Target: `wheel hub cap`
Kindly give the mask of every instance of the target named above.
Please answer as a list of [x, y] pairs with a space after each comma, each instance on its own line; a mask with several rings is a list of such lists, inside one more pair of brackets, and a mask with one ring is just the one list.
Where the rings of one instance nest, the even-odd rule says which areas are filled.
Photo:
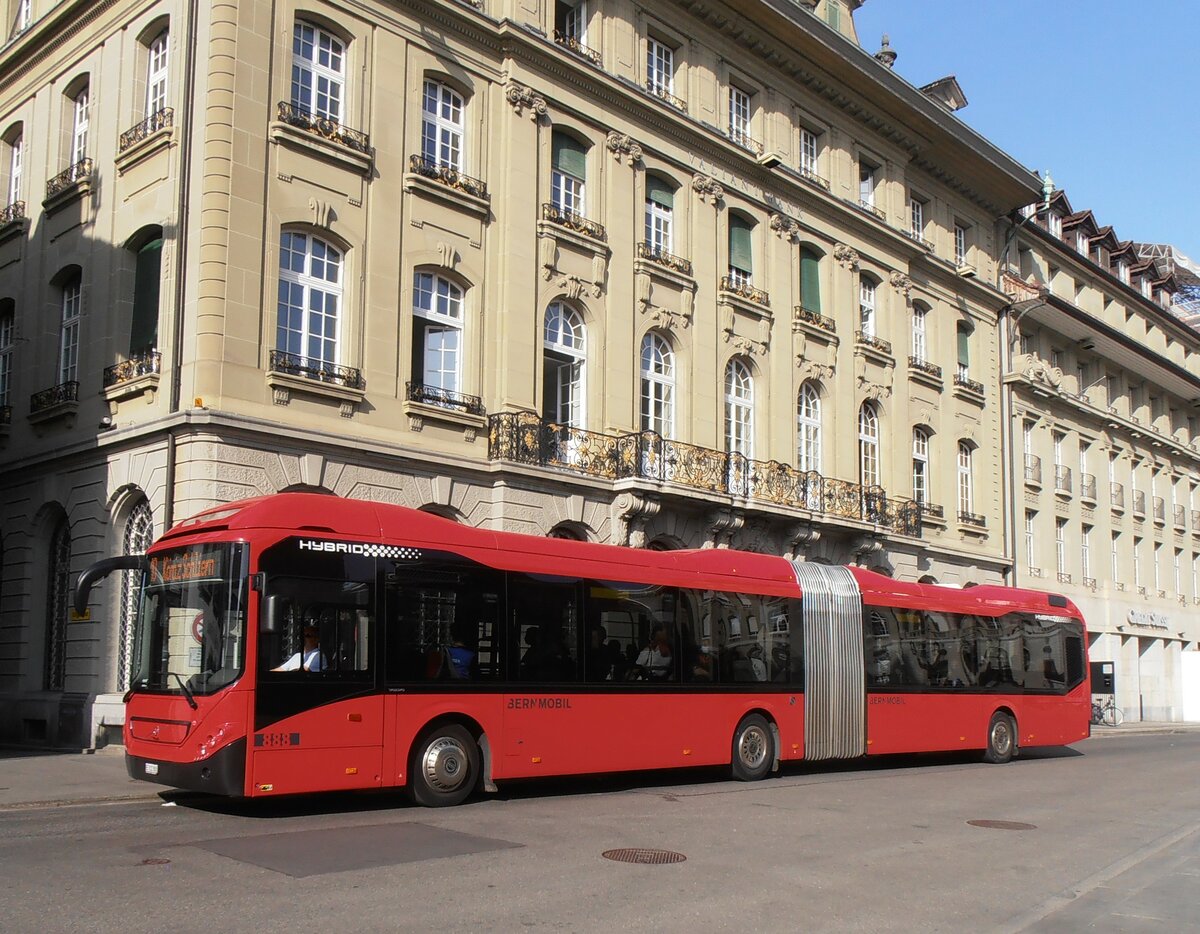
[[758, 729], [749, 729], [739, 739], [739, 755], [744, 765], [750, 768], [760, 767], [765, 758], [767, 745], [765, 735]]
[[423, 773], [430, 786], [442, 791], [454, 791], [466, 780], [468, 757], [465, 749], [455, 740], [443, 737], [437, 740], [426, 749], [422, 762]]

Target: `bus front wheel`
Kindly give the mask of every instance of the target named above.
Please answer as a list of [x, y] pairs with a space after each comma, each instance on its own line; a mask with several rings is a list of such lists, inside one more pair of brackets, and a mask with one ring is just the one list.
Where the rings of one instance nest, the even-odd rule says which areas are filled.
[[426, 807], [454, 806], [465, 800], [475, 788], [480, 774], [480, 755], [478, 743], [464, 727], [456, 724], [447, 724], [429, 731], [415, 744], [411, 760], [408, 788], [413, 802]]
[[749, 714], [740, 721], [735, 732], [732, 744], [732, 774], [735, 779], [741, 781], [754, 781], [764, 778], [772, 768], [775, 758], [774, 735], [766, 719], [758, 714]]
[[1013, 758], [1016, 748], [1017, 738], [1015, 720], [1005, 712], [996, 712], [992, 717], [987, 730], [987, 744], [984, 755], [984, 760], [989, 763], [998, 764], [1009, 762]]

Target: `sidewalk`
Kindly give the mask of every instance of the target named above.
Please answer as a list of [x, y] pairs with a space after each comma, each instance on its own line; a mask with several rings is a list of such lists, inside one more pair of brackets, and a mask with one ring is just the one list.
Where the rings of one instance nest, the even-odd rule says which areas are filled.
[[[0, 811], [39, 806], [44, 807], [132, 800], [154, 800], [166, 787], [129, 778], [125, 767], [123, 746], [114, 745], [90, 753], [9, 749], [0, 749]], [[1116, 727], [1092, 726], [1092, 739], [1099, 739], [1141, 734], [1167, 734], [1185, 732], [1200, 732], [1200, 723], [1130, 722]]]

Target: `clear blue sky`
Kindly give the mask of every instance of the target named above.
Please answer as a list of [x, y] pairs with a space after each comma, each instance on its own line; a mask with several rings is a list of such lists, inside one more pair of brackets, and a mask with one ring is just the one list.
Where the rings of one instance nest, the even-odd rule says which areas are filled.
[[1200, 0], [867, 0], [855, 16], [860, 43], [873, 54], [885, 32], [898, 56], [894, 70], [917, 87], [947, 75], [955, 74], [970, 104], [956, 115], [1024, 165], [1049, 172], [1077, 210], [1090, 208], [1101, 225], [1111, 224], [1119, 239], [1169, 243], [1200, 264]]

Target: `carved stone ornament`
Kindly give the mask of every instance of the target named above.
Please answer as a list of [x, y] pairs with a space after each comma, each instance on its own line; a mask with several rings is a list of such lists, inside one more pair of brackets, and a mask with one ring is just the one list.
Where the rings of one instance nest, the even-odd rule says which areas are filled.
[[726, 328], [724, 332], [724, 338], [737, 352], [754, 355], [766, 355], [768, 345], [766, 341], [760, 341], [735, 334], [731, 328]]
[[446, 241], [441, 241], [437, 243], [437, 251], [439, 255], [439, 262], [442, 267], [451, 270], [455, 270], [461, 258], [459, 254], [452, 244]]
[[692, 189], [700, 196], [701, 200], [716, 206], [724, 197], [724, 188], [711, 177], [699, 173], [693, 177], [692, 184]]
[[546, 116], [548, 111], [545, 99], [529, 88], [515, 82], [511, 82], [505, 92], [506, 99], [513, 108], [517, 116], [523, 116], [525, 111], [529, 111], [530, 119], [536, 122], [540, 117]]
[[889, 277], [889, 283], [893, 289], [903, 294], [907, 298], [910, 296], [913, 284], [910, 278], [906, 275], [898, 271], [892, 271]]
[[832, 379], [835, 369], [833, 365], [827, 364], [822, 364], [810, 359], [806, 359], [802, 354], [797, 354], [797, 375], [801, 381], [815, 380], [819, 382], [824, 382]]
[[643, 151], [641, 146], [632, 140], [630, 136], [613, 131], [609, 131], [605, 145], [617, 162], [624, 162], [631, 167], [643, 158]]
[[287, 406], [290, 402], [290, 391], [285, 387], [281, 387], [277, 386], [273, 388], [272, 398], [275, 405]]
[[745, 524], [744, 515], [739, 511], [727, 508], [718, 508], [707, 515], [709, 538], [704, 544], [703, 548], [712, 548], [729, 547], [733, 537]]
[[833, 254], [835, 261], [845, 268], [854, 270], [859, 269], [860, 261], [859, 255], [856, 250], [842, 243], [839, 243], [834, 246]]
[[1040, 382], [1057, 389], [1062, 385], [1063, 371], [1059, 368], [1050, 366], [1047, 362], [1032, 354], [1026, 354], [1021, 369], [1022, 376], [1034, 382]]
[[770, 228], [782, 239], [792, 243], [798, 242], [801, 235], [800, 226], [796, 219], [778, 213], [770, 215]]
[[308, 206], [311, 213], [314, 226], [324, 229], [330, 229], [332, 223], [336, 218], [336, 212], [334, 212], [329, 202], [312, 197], [309, 197]]
[[557, 288], [561, 289], [563, 294], [570, 300], [579, 300], [589, 289], [590, 284], [576, 276], [570, 275], [565, 275], [558, 278], [554, 284]]
[[892, 387], [883, 385], [874, 382], [859, 374], [857, 382], [860, 390], [861, 390], [865, 398], [878, 401], [888, 399], [892, 394]]
[[662, 505], [654, 498], [627, 492], [617, 497], [614, 506], [619, 515], [622, 541], [619, 543], [635, 547], [644, 547], [646, 543], [645, 527], [649, 520], [658, 514]]
[[691, 316], [687, 312], [654, 306], [648, 304], [643, 307], [643, 312], [656, 327], [662, 330], [680, 330], [688, 328], [691, 323]]

